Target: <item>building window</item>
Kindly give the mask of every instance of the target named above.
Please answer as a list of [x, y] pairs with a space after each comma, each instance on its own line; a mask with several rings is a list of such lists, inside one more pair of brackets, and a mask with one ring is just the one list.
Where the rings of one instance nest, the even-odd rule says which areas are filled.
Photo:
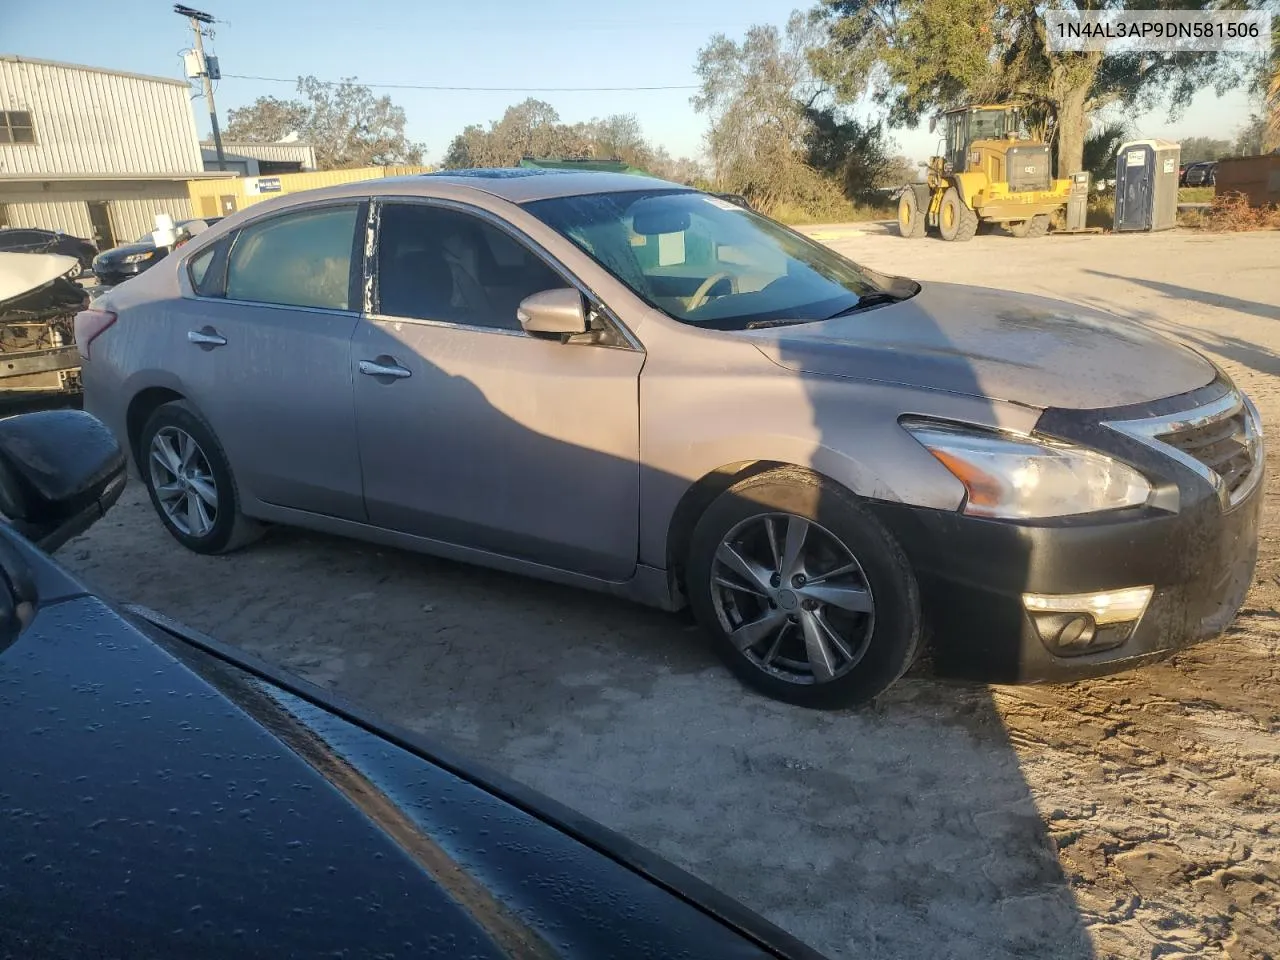
[[0, 111], [0, 144], [32, 144], [36, 143], [31, 113], [24, 111]]

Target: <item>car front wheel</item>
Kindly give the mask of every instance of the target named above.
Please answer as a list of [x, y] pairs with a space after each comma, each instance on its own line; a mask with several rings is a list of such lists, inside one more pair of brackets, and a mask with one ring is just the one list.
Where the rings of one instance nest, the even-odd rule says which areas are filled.
[[730, 668], [746, 683], [776, 699], [808, 707], [837, 708], [866, 702], [885, 690], [911, 666], [921, 639], [919, 591], [908, 561], [891, 534], [850, 494], [832, 482], [786, 467], [743, 480], [718, 498], [707, 510], [694, 530], [687, 574], [691, 606]]
[[145, 424], [139, 443], [139, 466], [154, 507], [171, 535], [188, 549], [201, 554], [217, 554], [231, 551], [249, 543], [261, 534], [261, 525], [241, 514], [238, 492], [225, 454], [213, 431], [188, 402], [179, 400], [164, 404], [157, 408]]

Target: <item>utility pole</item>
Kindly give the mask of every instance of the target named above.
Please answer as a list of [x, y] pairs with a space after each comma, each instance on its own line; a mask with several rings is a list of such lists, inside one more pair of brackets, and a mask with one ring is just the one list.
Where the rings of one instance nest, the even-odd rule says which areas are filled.
[[225, 158], [215, 105], [212, 81], [203, 48], [203, 24], [211, 24], [215, 21], [213, 15], [175, 3], [173, 9], [175, 13], [188, 18], [194, 34], [194, 48], [199, 68], [199, 75], [203, 83], [204, 95], [207, 101], [211, 126], [216, 152], [219, 171], [226, 171]]

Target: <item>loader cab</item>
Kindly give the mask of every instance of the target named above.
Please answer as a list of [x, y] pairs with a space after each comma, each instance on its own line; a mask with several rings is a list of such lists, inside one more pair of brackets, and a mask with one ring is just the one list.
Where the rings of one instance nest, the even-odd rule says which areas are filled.
[[973, 106], [951, 110], [944, 114], [944, 155], [954, 171], [961, 172], [978, 165], [970, 156], [970, 146], [977, 141], [1003, 140], [1020, 136], [1020, 122], [1016, 109], [1010, 106]]

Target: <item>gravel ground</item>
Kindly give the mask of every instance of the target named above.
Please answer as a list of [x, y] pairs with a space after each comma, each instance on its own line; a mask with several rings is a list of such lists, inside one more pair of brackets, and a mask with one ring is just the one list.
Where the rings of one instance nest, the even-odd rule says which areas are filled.
[[[136, 483], [106, 520], [62, 549], [61, 560], [106, 594], [153, 607], [362, 702], [394, 721], [453, 744], [669, 857], [834, 957], [1280, 957], [1280, 683], [1276, 655], [1280, 625], [1280, 444], [1272, 443], [1258, 574], [1245, 608], [1226, 636], [1160, 664], [1111, 678], [1056, 687], [984, 688], [909, 676], [871, 709], [822, 715], [773, 703], [742, 690], [715, 661], [688, 620], [561, 588], [413, 555], [283, 529], [242, 554], [208, 559], [186, 553], [164, 533]], [[1208, 237], [1189, 233], [1018, 239], [988, 234], [962, 245], [907, 240], [867, 226], [810, 229], [830, 245], [876, 268], [928, 279], [981, 283], [1092, 303], [1192, 342], [1220, 360], [1256, 400], [1273, 432], [1280, 413], [1280, 233]]]

